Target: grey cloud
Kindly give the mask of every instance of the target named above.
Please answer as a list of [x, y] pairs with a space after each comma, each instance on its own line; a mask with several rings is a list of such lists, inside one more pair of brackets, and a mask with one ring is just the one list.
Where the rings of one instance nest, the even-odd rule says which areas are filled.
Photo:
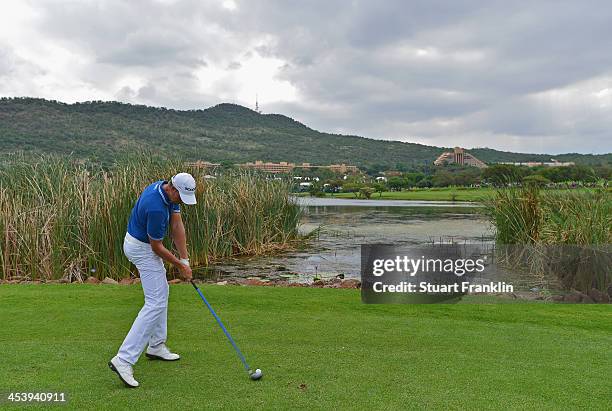
[[155, 101], [159, 96], [156, 88], [155, 85], [151, 84], [146, 84], [148, 85], [142, 87], [138, 89], [137, 93], [137, 97], [150, 101]]
[[[573, 151], [612, 152], [609, 133], [611, 125], [610, 100], [593, 99], [593, 94], [612, 85], [603, 81], [590, 88], [580, 85], [587, 81], [612, 76], [612, 28], [612, 10], [607, 1], [526, 1], [508, 2], [479, 0], [439, 1], [330, 1], [318, 0], [303, 4], [281, 0], [254, 2], [237, 0], [237, 10], [226, 11], [218, 1], [180, 0], [169, 5], [149, 1], [58, 2], [36, 3], [39, 14], [35, 28], [42, 41], [51, 41], [72, 51], [92, 58], [92, 64], [77, 71], [81, 80], [122, 100], [180, 108], [197, 108], [218, 103], [240, 90], [229, 78], [221, 78], [203, 88], [198, 81], [198, 69], [216, 67], [234, 70], [254, 55], [281, 60], [283, 65], [277, 76], [298, 89], [298, 101], [261, 103], [265, 112], [277, 111], [295, 118], [316, 129], [382, 138], [410, 139], [451, 146], [453, 137], [476, 145], [500, 148], [516, 148], [510, 141], [535, 142], [536, 151], [553, 151], [560, 147], [574, 147]], [[540, 99], [533, 96], [578, 84], [569, 104], [557, 102], [556, 97]], [[0, 53], [0, 76], [9, 69]], [[247, 50], [252, 39], [265, 39]], [[124, 85], [133, 76], [139, 83]], [[0, 83], [0, 94], [8, 89]]]
[[127, 35], [123, 42], [101, 52], [98, 61], [104, 63], [108, 63], [122, 65], [162, 65], [187, 63], [194, 64], [198, 64], [198, 59], [189, 55], [190, 48], [189, 42], [176, 33], [171, 32], [160, 34], [159, 32], [141, 31], [142, 32], [131, 33]]
[[0, 76], [7, 76], [13, 74], [13, 73], [36, 76], [44, 75], [46, 72], [43, 68], [35, 64], [24, 59], [15, 53], [12, 47], [4, 45], [0, 42]]
[[122, 86], [115, 94], [115, 98], [120, 101], [127, 102], [132, 102], [137, 95], [138, 95], [138, 92], [132, 88], [128, 86]]

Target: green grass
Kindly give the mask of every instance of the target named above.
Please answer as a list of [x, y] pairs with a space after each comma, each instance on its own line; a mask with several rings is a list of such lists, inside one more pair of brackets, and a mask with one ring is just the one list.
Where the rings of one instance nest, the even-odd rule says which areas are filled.
[[[372, 194], [371, 199], [375, 200], [379, 199], [388, 200], [408, 200], [431, 201], [450, 201], [481, 202], [493, 198], [496, 190], [492, 188], [433, 188], [431, 189], [413, 189], [409, 191], [393, 192], [383, 192], [381, 196], [377, 193]], [[592, 192], [595, 190], [589, 189], [551, 189], [546, 192], [562, 195], [576, 193]], [[326, 197], [344, 198], [355, 199], [355, 193], [339, 193], [337, 194], [327, 194]], [[300, 193], [299, 196], [308, 196], [308, 193]]]
[[[381, 196], [379, 193], [373, 193], [371, 199], [398, 200], [412, 200], [435, 201], [481, 201], [486, 198], [489, 198], [494, 193], [494, 189], [484, 188], [441, 188], [437, 189], [422, 189], [407, 191], [395, 192], [383, 192]], [[339, 193], [333, 195], [333, 197], [340, 198], [346, 198], [355, 199], [354, 193]], [[327, 197], [332, 197], [331, 194], [327, 194]]]
[[0, 287], [0, 338], [4, 351], [0, 375], [0, 391], [64, 390], [70, 397], [69, 409], [434, 409], [606, 409], [612, 400], [612, 311], [609, 305], [505, 304], [490, 305], [361, 305], [358, 290], [203, 286], [204, 293], [221, 316], [253, 366], [262, 368], [266, 376], [259, 382], [250, 381], [221, 331], [190, 285], [171, 286], [168, 345], [184, 357], [177, 363], [152, 362], [143, 357], [134, 369], [141, 386], [134, 390], [124, 389], [105, 364], [116, 351], [143, 302], [140, 286], [48, 285], [4, 285]]

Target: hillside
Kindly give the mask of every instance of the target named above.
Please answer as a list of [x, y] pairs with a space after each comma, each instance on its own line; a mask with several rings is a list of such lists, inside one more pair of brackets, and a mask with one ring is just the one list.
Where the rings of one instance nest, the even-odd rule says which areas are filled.
[[[228, 161], [239, 162], [255, 160], [305, 162], [318, 164], [347, 163], [365, 167], [380, 163], [393, 168], [399, 163], [407, 165], [430, 164], [445, 148], [393, 141], [382, 141], [361, 137], [325, 133], [314, 130], [288, 117], [277, 114], [261, 114], [239, 105], [222, 104], [203, 110], [182, 111], [112, 102], [90, 102], [70, 104], [33, 98], [1, 98], [0, 103], [0, 152], [26, 151], [40, 153], [72, 154], [77, 157], [93, 157], [108, 162], [121, 153], [147, 150], [178, 155], [190, 160]], [[484, 161], [549, 161], [550, 155], [510, 153], [489, 149], [473, 149], [473, 153]], [[584, 164], [599, 164], [612, 163], [612, 154], [596, 155], [565, 154], [554, 157], [561, 161], [573, 161]]]

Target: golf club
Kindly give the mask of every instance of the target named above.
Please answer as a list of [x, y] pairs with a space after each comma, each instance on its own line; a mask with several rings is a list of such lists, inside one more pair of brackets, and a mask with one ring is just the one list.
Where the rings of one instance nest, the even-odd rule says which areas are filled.
[[207, 307], [231, 343], [238, 355], [241, 361], [251, 380], [259, 380], [263, 375], [261, 369], [251, 370], [244, 356], [225, 327], [221, 320], [216, 313], [194, 281], [190, 280], [191, 283], [196, 290]]

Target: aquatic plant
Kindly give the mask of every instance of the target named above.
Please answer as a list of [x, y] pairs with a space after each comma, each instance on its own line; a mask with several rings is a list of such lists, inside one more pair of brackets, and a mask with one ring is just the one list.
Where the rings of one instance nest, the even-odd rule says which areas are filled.
[[288, 183], [263, 178], [244, 172], [236, 171], [214, 178], [206, 178], [205, 170], [187, 169], [181, 161], [160, 159], [153, 156], [122, 157], [112, 168], [104, 169], [98, 165], [72, 161], [64, 158], [44, 156], [34, 159], [18, 155], [7, 157], [0, 166], [0, 278], [27, 277], [34, 279], [55, 279], [66, 277], [79, 280], [91, 275], [101, 278], [108, 276], [114, 278], [128, 277], [133, 269], [123, 254], [122, 245], [130, 212], [138, 196], [145, 186], [156, 180], [169, 178], [179, 171], [190, 171], [197, 180], [197, 206], [182, 206], [192, 264], [205, 266], [220, 259], [238, 255], [256, 255], [270, 253], [289, 248], [299, 239], [297, 228], [301, 211], [290, 199]]

